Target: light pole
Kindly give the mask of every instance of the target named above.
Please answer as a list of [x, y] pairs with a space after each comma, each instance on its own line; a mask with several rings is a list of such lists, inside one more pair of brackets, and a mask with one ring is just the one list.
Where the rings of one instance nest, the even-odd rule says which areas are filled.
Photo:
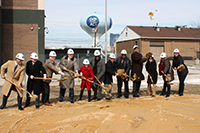
[[107, 61], [107, 0], [105, 0], [105, 64]]

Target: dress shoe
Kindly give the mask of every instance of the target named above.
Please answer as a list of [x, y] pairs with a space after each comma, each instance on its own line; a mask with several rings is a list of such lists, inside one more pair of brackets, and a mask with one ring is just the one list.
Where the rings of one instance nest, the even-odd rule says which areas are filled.
[[106, 98], [107, 101], [108, 99], [108, 101], [112, 99], [108, 98]]
[[93, 97], [92, 100], [96, 100], [97, 98], [98, 97]]
[[127, 96], [124, 97], [127, 99], [129, 99], [129, 97]]
[[117, 98], [121, 98], [123, 96], [119, 95], [118, 94]]
[[72, 105], [73, 103], [74, 105], [74, 101], [70, 101]]
[[170, 96], [168, 93], [165, 97], [166, 97], [166, 98]]
[[24, 107], [23, 109], [20, 105], [18, 108], [20, 110], [24, 110]]
[[179, 96], [183, 96], [183, 94], [179, 94]]
[[165, 92], [161, 92], [160, 96], [164, 96], [165, 94]]
[[78, 101], [82, 101], [82, 99], [78, 99]]
[[51, 106], [53, 105], [48, 102], [47, 102], [43, 104], [47, 106]]
[[28, 107], [29, 105], [30, 104], [25, 104], [24, 108]]
[[99, 98], [97, 98], [97, 101], [101, 101], [101, 99]]
[[0, 109], [4, 109], [4, 107], [6, 106], [2, 105], [1, 104]]
[[39, 105], [36, 105], [36, 109], [40, 108], [39, 107]]
[[139, 97], [139, 95], [133, 95], [133, 97]]

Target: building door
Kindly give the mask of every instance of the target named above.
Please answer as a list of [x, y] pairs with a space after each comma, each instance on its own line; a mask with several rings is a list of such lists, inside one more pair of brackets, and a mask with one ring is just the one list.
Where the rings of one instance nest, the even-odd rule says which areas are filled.
[[163, 51], [164, 53], [164, 42], [158, 41], [160, 42], [152, 41], [150, 43], [150, 52], [152, 52], [152, 54], [153, 54], [156, 61], [160, 60], [160, 55]]

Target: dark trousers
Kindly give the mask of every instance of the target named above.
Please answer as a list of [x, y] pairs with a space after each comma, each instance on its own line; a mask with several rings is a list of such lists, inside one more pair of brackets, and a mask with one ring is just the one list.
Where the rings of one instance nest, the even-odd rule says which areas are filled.
[[[35, 103], [36, 107], [38, 107], [40, 103], [40, 94], [36, 95], [39, 97], [35, 99]], [[26, 101], [25, 106], [29, 106], [30, 102], [30, 98], [31, 99], [28, 94], [27, 92], [26, 97], [27, 98]], [[33, 90], [32, 88], [27, 88], [27, 91], [31, 94]]]
[[118, 97], [121, 97], [122, 95], [122, 87], [123, 81], [125, 86], [124, 96], [125, 98], [129, 98], [129, 94], [128, 81], [124, 80], [123, 80], [119, 77], [117, 77], [117, 81], [118, 91]]
[[[88, 102], [92, 101], [91, 100], [91, 90], [88, 90]], [[80, 96], [79, 100], [82, 100], [82, 98], [84, 91], [85, 87], [84, 89], [80, 91]]]
[[[61, 102], [63, 101], [66, 90], [66, 88], [60, 88], [59, 99], [60, 103]], [[71, 88], [69, 90], [69, 96], [70, 102], [74, 102], [74, 90], [75, 89]]]
[[102, 86], [101, 88], [100, 86], [93, 84], [95, 83], [99, 84], [97, 80], [95, 79], [94, 78], [94, 83], [93, 82], [92, 88], [94, 92], [93, 100], [94, 99], [101, 99], [102, 97]]
[[[166, 95], [170, 95], [171, 86], [168, 84], [167, 85], [168, 81], [166, 81], [166, 77], [163, 75], [164, 84], [163, 85], [162, 94], [165, 94], [166, 92]], [[166, 87], [167, 89], [167, 94], [166, 91]]]
[[49, 102], [50, 88], [49, 83], [45, 82], [43, 83], [44, 89], [42, 95], [42, 102], [45, 103], [49, 103]]
[[140, 89], [141, 81], [134, 81], [133, 84], [133, 96], [139, 95], [138, 94]]
[[179, 81], [179, 88], [178, 92], [179, 94], [183, 94], [184, 90], [184, 85], [185, 87], [184, 81], [187, 75], [187, 74], [183, 75], [178, 75]]
[[[14, 85], [12, 85], [9, 91], [7, 96], [3, 95], [2, 107], [4, 108], [6, 106], [7, 102], [8, 99], [10, 95], [12, 90], [16, 90]], [[17, 91], [16, 91], [18, 95], [17, 97], [18, 107], [21, 107], [22, 105], [22, 99], [19, 95]]]

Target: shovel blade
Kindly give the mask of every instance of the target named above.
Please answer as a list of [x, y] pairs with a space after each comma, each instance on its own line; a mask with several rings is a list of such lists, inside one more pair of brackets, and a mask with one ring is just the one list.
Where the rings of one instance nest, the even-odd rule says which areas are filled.
[[169, 82], [166, 84], [173, 85], [173, 83]]
[[155, 83], [153, 86], [154, 89], [158, 87]]
[[112, 86], [110, 84], [106, 86], [106, 91], [110, 91], [112, 88]]
[[31, 98], [38, 98], [38, 96], [36, 95], [30, 95]]

